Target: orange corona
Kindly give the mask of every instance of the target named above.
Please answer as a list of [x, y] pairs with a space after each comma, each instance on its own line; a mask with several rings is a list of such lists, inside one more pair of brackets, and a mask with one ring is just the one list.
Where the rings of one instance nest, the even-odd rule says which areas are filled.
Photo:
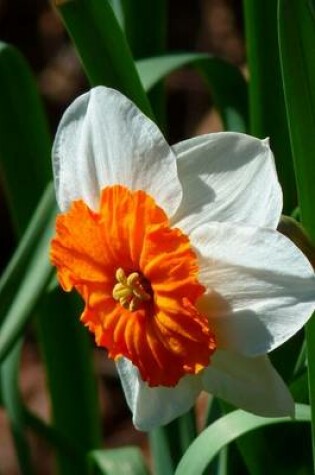
[[185, 374], [196, 374], [209, 364], [211, 355], [215, 350], [215, 338], [209, 327], [208, 319], [197, 311], [195, 303], [204, 292], [204, 288], [197, 280], [198, 268], [196, 256], [191, 247], [188, 237], [176, 228], [171, 228], [166, 214], [145, 191], [132, 191], [118, 184], [102, 189], [99, 212], [92, 211], [82, 200], [75, 201], [67, 212], [58, 216], [56, 223], [56, 235], [51, 244], [51, 261], [57, 268], [59, 281], [64, 290], [69, 291], [74, 287], [85, 300], [85, 308], [81, 317], [84, 323], [95, 335], [97, 344], [107, 348], [110, 357], [116, 359], [123, 356], [131, 360], [149, 386], [174, 386]]

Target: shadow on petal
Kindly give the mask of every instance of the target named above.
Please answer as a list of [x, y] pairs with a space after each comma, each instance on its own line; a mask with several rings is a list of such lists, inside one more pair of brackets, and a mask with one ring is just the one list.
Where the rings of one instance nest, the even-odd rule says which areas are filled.
[[273, 336], [265, 326], [253, 310], [243, 309], [245, 310], [234, 311], [229, 303], [224, 297], [214, 290], [210, 290], [198, 300], [198, 310], [209, 318], [210, 329], [215, 333], [216, 343], [218, 348], [231, 350], [247, 356], [255, 356], [265, 354], [272, 347], [274, 340]]
[[191, 173], [185, 182], [185, 190], [180, 205], [175, 214], [171, 219], [171, 223], [176, 223], [183, 219], [185, 219], [187, 215], [187, 210], [189, 210], [189, 218], [196, 216], [199, 216], [205, 206], [207, 206], [211, 203], [214, 203], [216, 199], [216, 194], [213, 188], [209, 185], [202, 179], [198, 175]]

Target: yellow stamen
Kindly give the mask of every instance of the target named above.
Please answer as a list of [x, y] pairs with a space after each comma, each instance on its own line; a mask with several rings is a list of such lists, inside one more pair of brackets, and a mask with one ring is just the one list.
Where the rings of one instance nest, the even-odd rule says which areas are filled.
[[139, 281], [139, 274], [136, 272], [132, 272], [127, 278], [127, 284], [128, 286], [132, 286], [136, 285]]
[[118, 268], [115, 275], [116, 279], [119, 283], [126, 284], [127, 280], [124, 270], [122, 268]]
[[128, 287], [120, 283], [119, 283], [115, 285], [113, 289], [113, 296], [116, 300], [120, 300], [122, 298], [126, 298], [130, 296], [132, 296], [132, 290]]
[[114, 299], [118, 301], [125, 308], [132, 312], [138, 310], [142, 302], [147, 301], [151, 299], [151, 295], [145, 291], [141, 282], [143, 279], [138, 272], [134, 272], [126, 276], [125, 272], [122, 268], [118, 268], [115, 274], [116, 279], [118, 282], [114, 286], [112, 294]]

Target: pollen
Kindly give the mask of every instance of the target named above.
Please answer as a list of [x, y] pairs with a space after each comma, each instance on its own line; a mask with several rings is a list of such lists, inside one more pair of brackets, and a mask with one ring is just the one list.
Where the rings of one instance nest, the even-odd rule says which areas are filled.
[[215, 336], [206, 317], [198, 311], [198, 300], [206, 291], [198, 279], [198, 261], [188, 237], [180, 229], [171, 227], [167, 215], [145, 191], [133, 191], [119, 185], [104, 188], [100, 194], [99, 211], [91, 210], [83, 200], [74, 201], [67, 212], [58, 216], [56, 223], [56, 235], [51, 244], [51, 261], [57, 267], [58, 279], [64, 290], [76, 289], [83, 298], [85, 305], [81, 320], [95, 336], [96, 344], [107, 348], [109, 357], [115, 360], [124, 357], [130, 360], [138, 369], [142, 379], [150, 386], [175, 386], [184, 375], [199, 373], [211, 363], [211, 356], [216, 348]]
[[122, 268], [118, 268], [115, 275], [118, 283], [114, 286], [112, 295], [114, 299], [120, 303], [124, 308], [132, 312], [138, 310], [142, 302], [145, 302], [151, 299], [151, 295], [144, 288], [144, 278], [137, 272], [130, 273], [127, 278], [124, 270]]

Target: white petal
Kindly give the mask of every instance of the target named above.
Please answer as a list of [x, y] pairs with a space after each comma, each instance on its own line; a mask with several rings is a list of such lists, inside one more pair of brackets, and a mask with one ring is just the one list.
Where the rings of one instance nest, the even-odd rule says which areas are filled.
[[156, 125], [149, 119], [128, 99], [117, 91], [103, 87], [97, 87], [74, 101], [64, 114], [58, 129], [53, 149], [53, 165], [56, 191], [58, 203], [62, 211], [66, 210], [74, 199], [82, 198], [92, 209], [97, 209], [100, 189], [108, 185], [121, 184], [134, 190], [141, 189], [153, 196], [161, 207], [170, 215], [174, 213], [180, 203], [182, 195], [181, 187], [177, 174], [176, 158]]
[[198, 303], [199, 310], [208, 315], [220, 347], [232, 349], [244, 355], [253, 356], [267, 353], [281, 344], [298, 331], [307, 321], [315, 307], [315, 276], [311, 266], [303, 254], [288, 238], [273, 230], [230, 225], [225, 223], [213, 223], [204, 226], [192, 233], [190, 237], [198, 255], [200, 270], [199, 278], [208, 290]]
[[282, 207], [282, 192], [277, 177], [272, 153], [267, 140], [262, 141], [244, 134], [224, 132], [201, 136], [176, 144], [173, 149], [178, 158], [178, 172], [183, 188], [183, 202], [172, 221], [187, 233], [201, 224], [209, 221], [230, 222], [242, 222], [248, 225], [276, 228], [280, 218]]
[[137, 368], [127, 359], [121, 357], [116, 364], [121, 379], [127, 402], [133, 415], [133, 422], [136, 428], [143, 431], [149, 431], [159, 426], [164, 425], [181, 415], [190, 409], [201, 390], [201, 378], [198, 376], [186, 376], [181, 379], [176, 387], [157, 387], [151, 388], [140, 378]]
[[247, 358], [238, 354], [222, 350], [218, 350], [212, 357], [212, 363], [203, 373], [203, 385], [205, 390], [242, 409], [256, 414], [261, 416], [268, 417], [294, 416], [294, 403], [292, 397], [283, 381], [271, 364], [268, 357], [264, 356], [253, 358]]

